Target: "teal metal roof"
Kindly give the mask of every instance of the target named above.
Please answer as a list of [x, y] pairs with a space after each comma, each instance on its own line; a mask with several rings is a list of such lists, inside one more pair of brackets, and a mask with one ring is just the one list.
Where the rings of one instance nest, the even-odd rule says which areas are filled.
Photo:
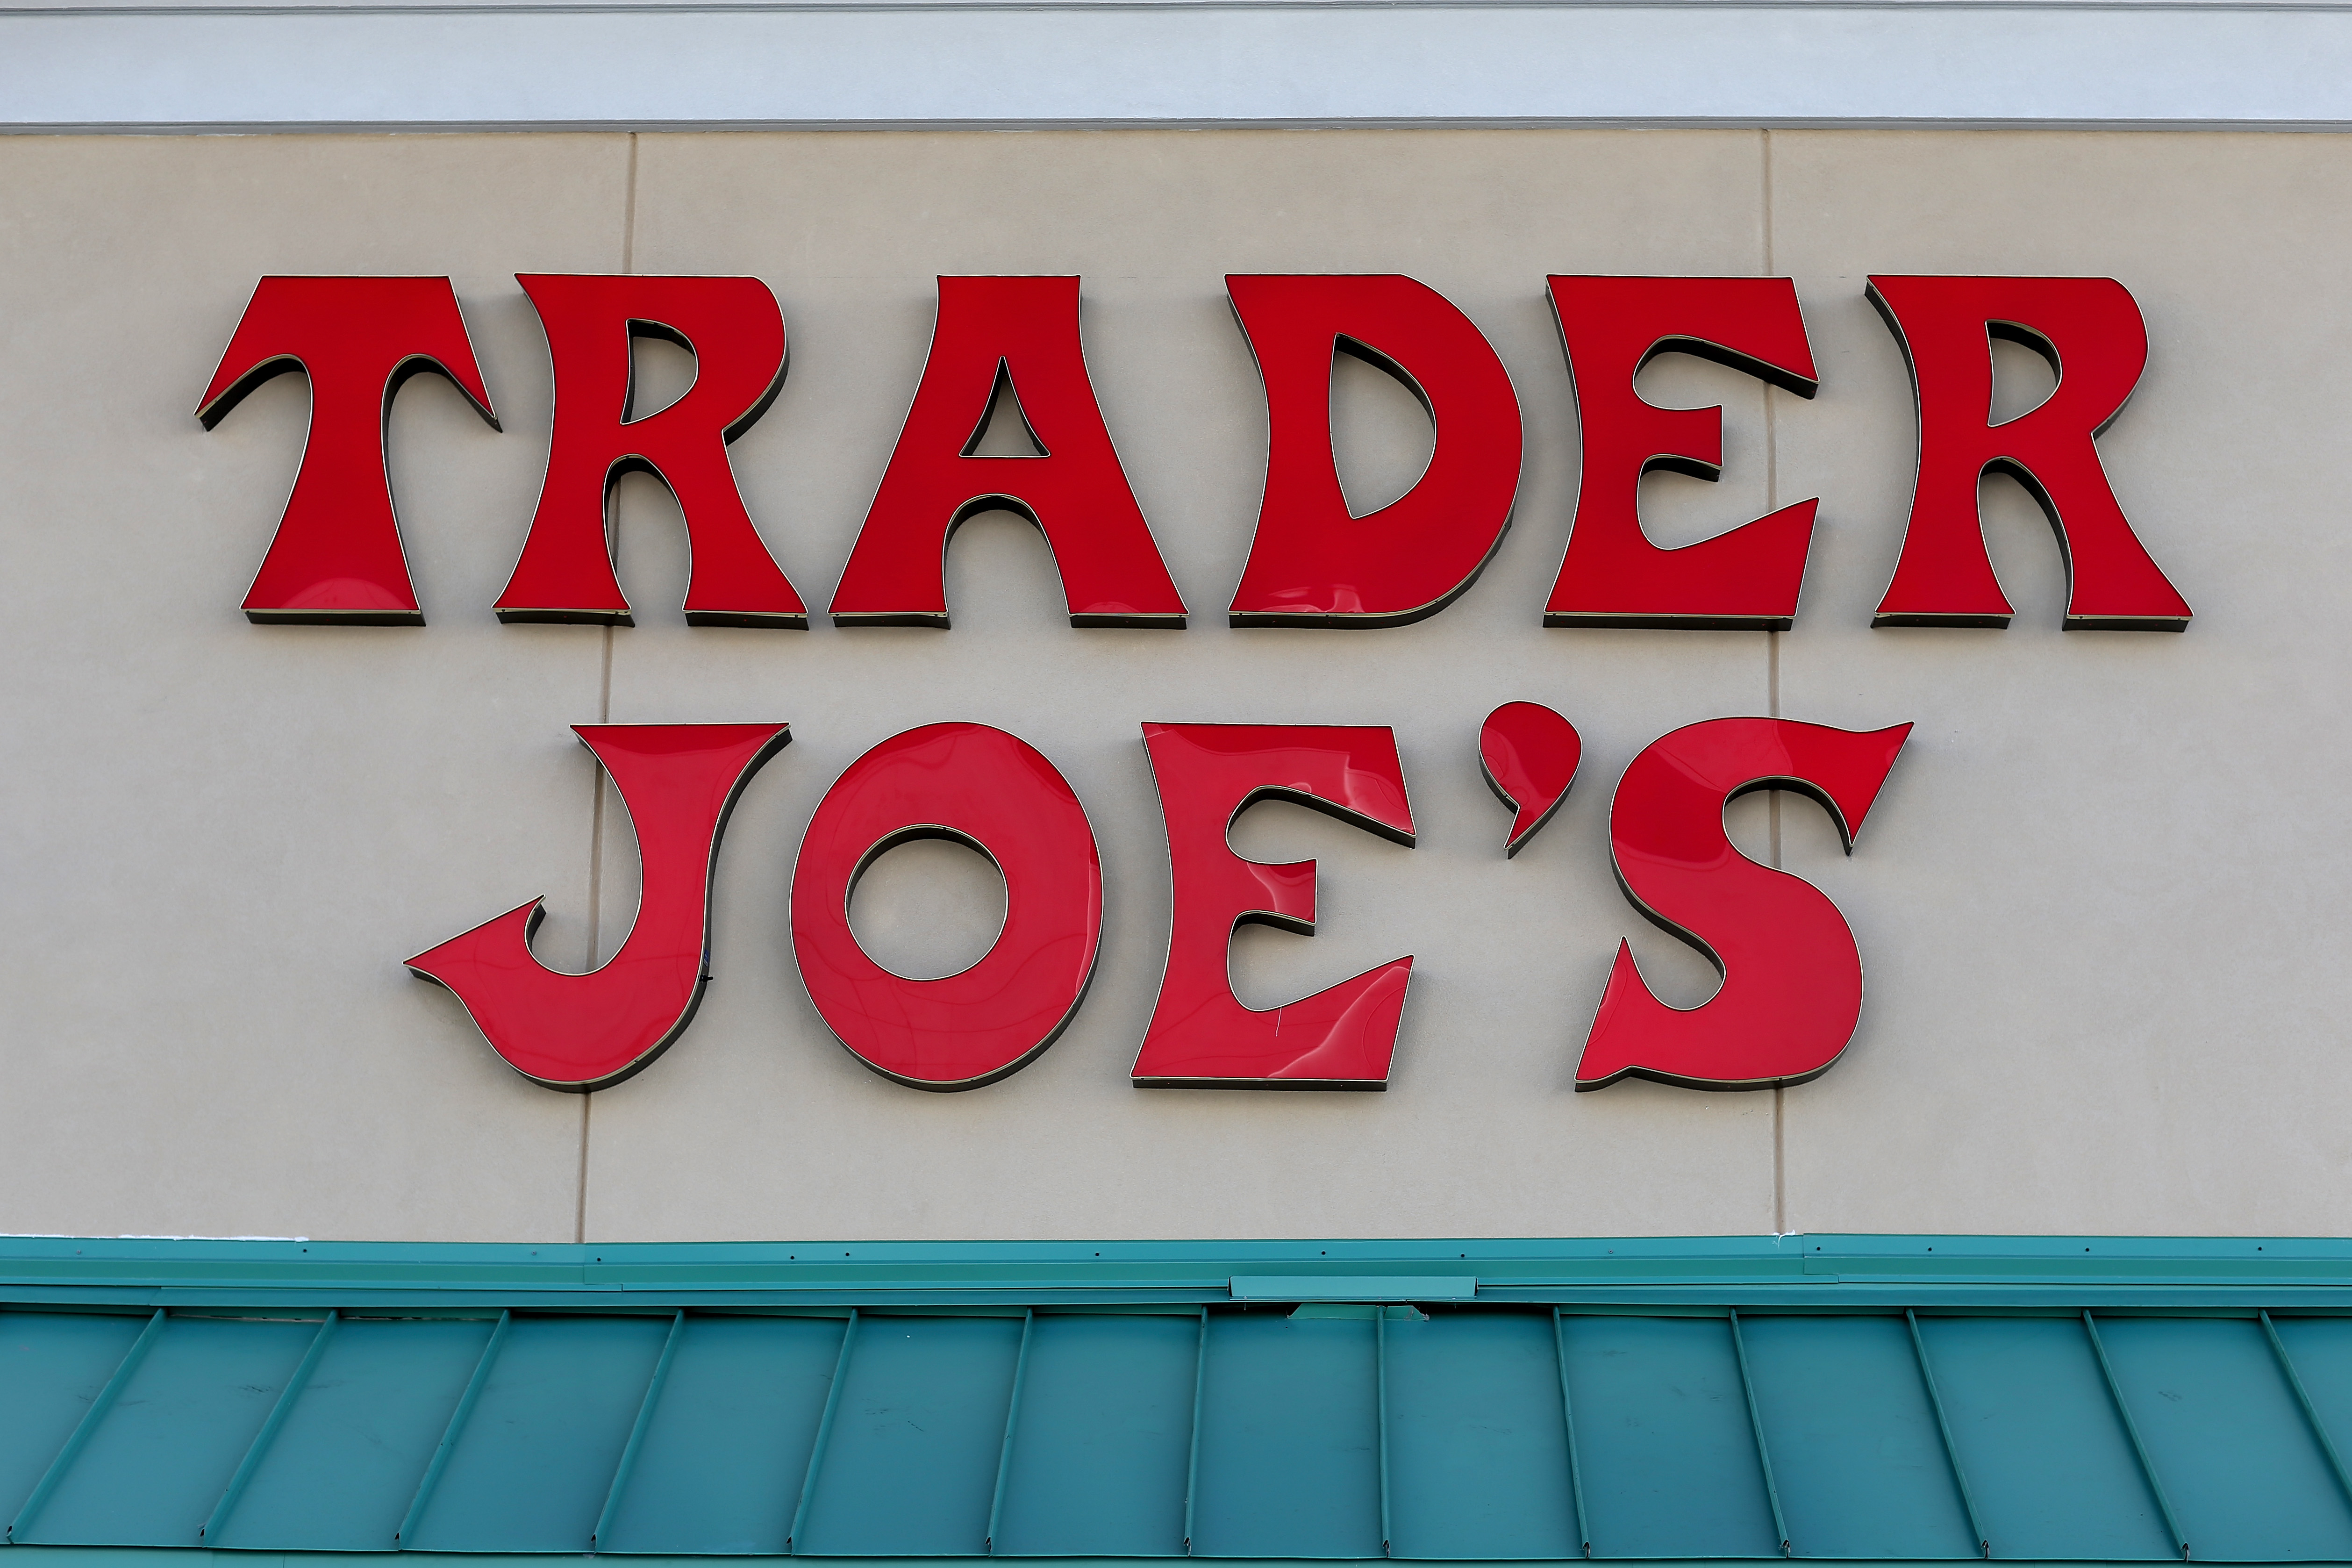
[[7, 1242], [0, 1262], [0, 1501], [13, 1547], [433, 1552], [1473, 1560], [1758, 1558], [2352, 1561], [2352, 1246], [2336, 1242], [1789, 1237], [1727, 1241], [424, 1248], [310, 1243]]

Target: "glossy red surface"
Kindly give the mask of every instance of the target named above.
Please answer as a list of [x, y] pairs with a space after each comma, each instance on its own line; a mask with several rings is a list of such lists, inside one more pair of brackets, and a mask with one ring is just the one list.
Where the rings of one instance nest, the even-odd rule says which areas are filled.
[[531, 953], [529, 938], [542, 918], [542, 900], [534, 900], [407, 961], [411, 971], [454, 992], [500, 1057], [520, 1073], [551, 1088], [587, 1091], [617, 1083], [641, 1070], [686, 1031], [709, 978], [709, 891], [719, 839], [732, 805], [755, 772], [789, 741], [788, 727], [781, 724], [575, 725], [575, 731], [605, 768], [628, 811], [641, 851], [642, 880], [637, 919], [618, 951], [601, 968], [584, 974], [552, 972]]
[[1845, 920], [1828, 898], [1801, 878], [1760, 866], [1736, 850], [1724, 831], [1724, 806], [1730, 798], [1759, 787], [1794, 788], [1822, 802], [1849, 848], [1912, 726], [1856, 732], [1782, 720], [1738, 718], [1710, 721], [1672, 731], [1639, 753], [1622, 779], [1610, 813], [1612, 855], [1621, 883], [1642, 913], [1706, 956], [1724, 975], [1717, 994], [1695, 1009], [1674, 1009], [1654, 997], [1622, 942], [1576, 1074], [1578, 1089], [1597, 1089], [1629, 1074], [1696, 1088], [1749, 1089], [1799, 1083], [1825, 1072], [1849, 1043], [1859, 1016], [1864, 983], [1858, 950]]
[[242, 607], [257, 622], [422, 625], [424, 620], [404, 560], [386, 468], [385, 445], [391, 401], [407, 377], [426, 370], [446, 375], [493, 428], [498, 425], [449, 281], [446, 278], [265, 277], [257, 286], [195, 414], [210, 430], [251, 391], [279, 374], [300, 371], [310, 384], [309, 432], [287, 510]]
[[[1505, 368], [1475, 325], [1443, 295], [1402, 275], [1235, 275], [1226, 283], [1265, 384], [1268, 417], [1268, 467], [1256, 534], [1230, 614], [1234, 626], [1388, 626], [1417, 621], [1443, 608], [1475, 580], [1510, 522], [1522, 461], [1520, 409]], [[1402, 499], [1362, 517], [1350, 517], [1331, 447], [1330, 384], [1334, 351], [1349, 353], [1400, 375], [1421, 400], [1435, 426], [1434, 452], [1422, 479]]]
[[1575, 778], [1580, 760], [1581, 740], [1569, 721], [1545, 705], [1522, 701], [1504, 704], [1489, 714], [1482, 728], [1479, 745], [1482, 772], [1491, 790], [1516, 813], [1505, 847], [1507, 858], [1514, 857], [1557, 812]]
[[[792, 937], [801, 973], [816, 1009], [845, 1047], [876, 1072], [913, 1087], [943, 1090], [976, 1088], [1015, 1072], [1053, 1043], [1074, 1016], [1090, 980], [1102, 931], [1100, 858], [1083, 805], [1053, 763], [1019, 738], [985, 725], [957, 721], [912, 729], [876, 746], [853, 763], [826, 793], [803, 838], [792, 885]], [[903, 978], [877, 964], [859, 945], [849, 922], [849, 901], [857, 879], [875, 858], [897, 845], [920, 837], [958, 839], [991, 857], [1004, 876], [1005, 923], [986, 956], [959, 974], [927, 980]]]
[[1316, 862], [1275, 865], [1246, 860], [1231, 849], [1227, 830], [1243, 810], [1261, 798], [1288, 799], [1410, 847], [1413, 827], [1393, 733], [1385, 727], [1146, 724], [1142, 727], [1168, 830], [1171, 866], [1171, 911], [1169, 957], [1157, 1005], [1131, 1076], [1139, 1084], [1153, 1086], [1384, 1089], [1412, 958], [1398, 959], [1297, 1002], [1263, 1012], [1244, 1007], [1232, 992], [1228, 958], [1233, 931], [1243, 923], [1260, 923], [1306, 935], [1314, 930]]
[[[2010, 474], [2033, 494], [2058, 534], [2069, 577], [2067, 628], [2184, 630], [2192, 612], [2137, 538], [2109, 487], [2093, 439], [2121, 412], [2146, 365], [2147, 334], [2140, 310], [2126, 288], [2109, 278], [1874, 277], [1867, 294], [1901, 343], [1913, 378], [1918, 421], [1918, 468], [1913, 503], [1901, 555], [1874, 624], [2005, 626], [2013, 614], [1990, 563], [1979, 512], [1979, 479], [1988, 470]], [[2016, 342], [2041, 354], [2058, 374], [2056, 388], [2041, 406], [2000, 425], [1990, 424], [1994, 385], [1989, 336]]]
[[1637, 500], [1643, 474], [1661, 468], [1709, 480], [1718, 478], [1722, 458], [1722, 408], [1669, 409], [1651, 405], [1634, 390], [1637, 372], [1658, 354], [1676, 352], [1708, 359], [1809, 398], [1818, 390], [1815, 370], [1792, 282], [1781, 278], [1554, 277], [1548, 282], [1575, 388], [1582, 443], [1581, 479], [1570, 542], [1544, 614], [1547, 626], [1786, 628], [1796, 612], [1817, 501], [1802, 500], [1702, 542], [1671, 549], [1653, 544], [1640, 524]]
[[[669, 487], [686, 521], [691, 564], [684, 611], [689, 624], [805, 626], [805, 608], [754, 529], [738, 489], [725, 448], [764, 413], [781, 388], [785, 370], [785, 327], [772, 292], [756, 278], [524, 275], [518, 278], [537, 310], [547, 336], [553, 367], [554, 411], [546, 478], [520, 561], [496, 606], [502, 621], [631, 624], [630, 607], [615, 574], [607, 536], [606, 505], [612, 486], [626, 472], [651, 471]], [[657, 412], [634, 418], [631, 342], [634, 336], [656, 336], [690, 350], [696, 378], [682, 397]]]
[[[1114, 449], [1090, 383], [1080, 345], [1078, 277], [940, 277], [936, 330], [913, 405], [830, 607], [836, 624], [949, 626], [942, 561], [952, 531], [971, 514], [1002, 507], [1029, 517], [1048, 540], [1073, 626], [1183, 626], [1186, 608], [1161, 559]], [[995, 400], [1000, 374], [1009, 378], [1024, 418], [1044, 456], [973, 456]]]

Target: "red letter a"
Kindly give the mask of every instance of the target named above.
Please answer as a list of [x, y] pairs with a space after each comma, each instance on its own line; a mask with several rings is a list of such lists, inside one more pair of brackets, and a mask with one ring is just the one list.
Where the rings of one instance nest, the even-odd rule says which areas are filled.
[[425, 624], [404, 557], [385, 464], [384, 442], [392, 399], [407, 378], [427, 370], [448, 376], [493, 429], [498, 425], [446, 278], [270, 277], [261, 279], [195, 415], [210, 430], [252, 390], [281, 373], [301, 370], [310, 384], [310, 431], [287, 510], [243, 606], [254, 622], [379, 625]]
[[[1167, 572], [1116, 455], [1089, 381], [1081, 351], [1078, 278], [1056, 276], [940, 277], [936, 335], [909, 414], [830, 607], [836, 625], [948, 626], [943, 554], [956, 527], [977, 512], [1002, 508], [1024, 515], [1045, 533], [1064, 587], [1072, 626], [1183, 627], [1186, 609]], [[1040, 454], [1029, 457], [975, 456], [1002, 384], [1008, 382]]]
[[[2122, 410], [2145, 366], [2147, 335], [2137, 306], [2121, 284], [2106, 278], [1872, 277], [1867, 293], [1902, 345], [1914, 382], [1918, 424], [1918, 469], [1913, 507], [1897, 567], [1873, 625], [2006, 626], [2012, 616], [1985, 551], [1978, 504], [1978, 481], [1988, 469], [2009, 474], [2033, 494], [2057, 535], [2069, 576], [2066, 629], [2185, 630], [2192, 612], [2142, 547], [2112, 493], [2093, 441]], [[1990, 424], [1992, 380], [1989, 336], [2015, 342], [2042, 355], [2059, 377], [2056, 388], [2040, 407], [1998, 425]]]
[[[553, 365], [555, 407], [546, 479], [521, 557], [496, 607], [502, 621], [631, 625], [634, 621], [614, 569], [607, 532], [606, 501], [617, 479], [631, 471], [652, 472], [669, 487], [684, 516], [692, 562], [684, 613], [688, 624], [805, 627], [805, 608], [759, 537], [740, 498], [725, 448], [766, 412], [781, 387], [785, 369], [785, 327], [772, 293], [756, 278], [533, 275], [519, 277], [544, 323]], [[631, 339], [656, 336], [687, 348], [695, 357], [695, 383], [676, 403], [641, 418], [634, 417]]]

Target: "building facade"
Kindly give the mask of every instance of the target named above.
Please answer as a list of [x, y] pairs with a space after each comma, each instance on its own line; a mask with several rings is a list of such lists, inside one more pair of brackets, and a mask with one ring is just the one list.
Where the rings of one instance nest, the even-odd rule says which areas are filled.
[[1742, 1556], [2352, 1560], [2352, 1145], [2342, 1039], [2346, 637], [2352, 23], [2328, 5], [1167, 5], [16, 6], [0, 11], [0, 593], [8, 599], [0, 1176], [1, 1501], [12, 1546], [62, 1556], [155, 1552], [1518, 1558]]

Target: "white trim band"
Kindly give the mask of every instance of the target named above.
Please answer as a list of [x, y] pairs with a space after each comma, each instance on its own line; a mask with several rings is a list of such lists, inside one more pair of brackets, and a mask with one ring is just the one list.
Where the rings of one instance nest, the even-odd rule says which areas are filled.
[[2337, 5], [1832, 4], [882, 4], [758, 5], [0, 7], [0, 128], [144, 131], [391, 128], [1161, 124], [2055, 124], [2314, 128], [2352, 127], [2352, 10]]

